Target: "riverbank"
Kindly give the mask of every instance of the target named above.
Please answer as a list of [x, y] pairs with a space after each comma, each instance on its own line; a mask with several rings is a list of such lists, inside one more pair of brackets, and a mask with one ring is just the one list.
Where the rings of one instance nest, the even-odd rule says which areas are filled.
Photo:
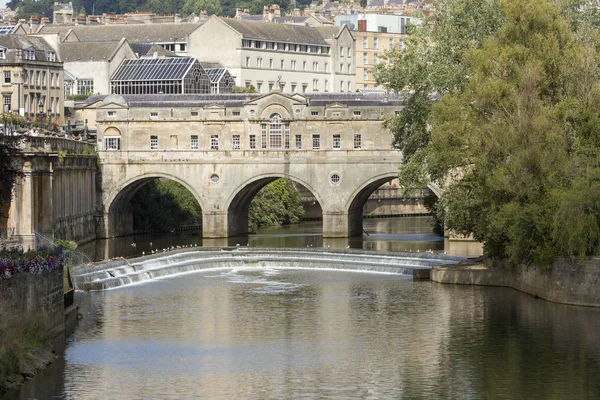
[[18, 387], [26, 381], [32, 378], [39, 372], [54, 361], [56, 356], [50, 339], [37, 327], [28, 327], [14, 330], [8, 334], [4, 334], [0, 348], [0, 393], [6, 392]]
[[497, 261], [489, 265], [481, 263], [468, 265], [452, 266], [435, 266], [431, 272], [431, 280], [437, 283], [511, 287], [515, 289], [552, 302], [583, 306], [600, 307], [600, 257], [587, 257], [582, 265], [570, 258], [560, 258], [555, 260], [550, 268], [543, 269], [533, 265], [514, 265], [507, 262], [501, 262]]

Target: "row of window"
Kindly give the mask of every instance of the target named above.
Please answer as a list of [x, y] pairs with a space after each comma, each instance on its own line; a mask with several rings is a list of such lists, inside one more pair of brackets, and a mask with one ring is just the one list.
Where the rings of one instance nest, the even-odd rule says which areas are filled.
[[79, 79], [75, 81], [68, 80], [64, 82], [64, 87], [65, 97], [75, 94], [82, 95], [89, 95], [94, 92], [94, 79]]
[[[28, 49], [26, 50], [22, 50], [22, 57], [26, 60], [36, 60], [36, 54], [35, 49]], [[51, 51], [47, 51], [49, 52], [46, 52], [46, 57], [47, 61], [56, 61], [56, 53], [55, 53]], [[0, 59], [6, 59], [7, 52], [7, 48], [0, 48]]]
[[[60, 77], [59, 73], [50, 72], [49, 75], [47, 73], [47, 71], [33, 70], [25, 70], [23, 73], [23, 85], [42, 86], [48, 86], [48, 82], [51, 87], [58, 87], [60, 83]], [[12, 83], [12, 71], [3, 71], [3, 84], [7, 85]], [[49, 83], [48, 80], [48, 76], [49, 76]]]
[[[322, 91], [327, 92], [330, 90], [329, 85], [329, 80], [324, 78], [322, 87], [319, 79], [313, 79], [312, 84], [312, 92], [317, 92]], [[302, 83], [298, 89], [298, 83], [290, 83], [290, 93], [307, 93], [309, 90], [309, 83]], [[256, 81], [255, 88], [258, 93], [263, 93], [265, 88], [269, 90], [265, 93], [270, 93], [275, 87], [275, 82], [270, 82], [265, 86], [262, 81]], [[339, 86], [339, 91], [343, 93], [346, 89], [348, 92], [352, 91], [352, 81], [340, 81]], [[279, 82], [278, 89], [282, 92], [287, 92], [287, 84], [284, 82]], [[245, 81], [245, 86], [248, 87], [252, 86], [252, 81]], [[300, 92], [296, 91], [300, 89]]]
[[187, 48], [186, 44], [184, 43], [177, 44], [173, 43], [169, 43], [165, 44], [160, 44], [161, 47], [165, 49], [173, 52], [177, 52], [177, 51], [181, 52], [185, 52]]
[[266, 41], [243, 39], [242, 42], [242, 47], [249, 49], [262, 49], [266, 50], [308, 53], [319, 54], [329, 54], [331, 48], [327, 46], [321, 46], [289, 43]]
[[[369, 49], [369, 37], [364, 35], [363, 40], [363, 48], [367, 49], [368, 47]], [[373, 44], [372, 48], [377, 49], [379, 48], [379, 38], [377, 37], [373, 37]], [[388, 38], [388, 42], [389, 50], [392, 50], [394, 47], [394, 39], [392, 38]], [[403, 39], [398, 39], [398, 45], [400, 49], [403, 49], [404, 43], [403, 44]]]
[[[263, 128], [260, 140], [258, 144], [256, 135], [249, 135], [249, 142], [248, 144], [250, 149], [291, 149], [289, 126], [285, 127], [285, 125], [277, 127], [271, 125], [269, 129]], [[104, 138], [105, 150], [120, 150], [120, 136], [107, 136]], [[321, 150], [321, 134], [312, 134], [312, 150]], [[210, 150], [219, 150], [219, 135], [211, 135], [209, 145]], [[341, 149], [341, 134], [333, 134], [331, 143], [333, 149]], [[232, 150], [241, 150], [241, 135], [232, 135]], [[353, 148], [356, 150], [362, 149], [362, 134], [354, 134], [353, 141]], [[199, 140], [198, 135], [190, 135], [190, 150], [199, 150]], [[158, 150], [159, 146], [158, 135], [150, 135], [150, 150]], [[298, 150], [302, 150], [302, 135], [295, 135], [294, 140], [294, 149]], [[176, 135], [171, 136], [171, 145], [177, 144], [178, 141]]]
[[[118, 112], [114, 111], [108, 111], [107, 113], [107, 117], [112, 118], [116, 117]], [[158, 112], [150, 112], [150, 119], [158, 119], [158, 116], [159, 118]], [[358, 110], [353, 110], [353, 116], [355, 117], [359, 117], [362, 115], [362, 111]], [[235, 110], [231, 112], [232, 117], [233, 116], [240, 116], [241, 112], [239, 110]], [[311, 110], [310, 115], [313, 116], [319, 116], [320, 112], [316, 110]], [[192, 117], [196, 117], [199, 115], [198, 111], [191, 111], [190, 114]]]

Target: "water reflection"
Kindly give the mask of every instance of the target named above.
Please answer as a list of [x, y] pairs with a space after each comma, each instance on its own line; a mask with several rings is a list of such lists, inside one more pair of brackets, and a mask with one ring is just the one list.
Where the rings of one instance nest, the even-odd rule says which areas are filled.
[[481, 245], [473, 242], [449, 242], [439, 235], [434, 234], [431, 217], [406, 217], [398, 218], [367, 219], [362, 222], [365, 232], [362, 237], [344, 238], [322, 238], [322, 223], [318, 221], [307, 221], [300, 224], [283, 227], [269, 227], [261, 229], [257, 234], [240, 237], [217, 239], [202, 238], [200, 233], [195, 234], [167, 235], [155, 236], [147, 235], [101, 240], [82, 245], [79, 250], [87, 254], [91, 259], [99, 260], [122, 256], [130, 257], [174, 246], [194, 245], [207, 246], [235, 246], [298, 247], [311, 247], [350, 248], [370, 250], [400, 252], [408, 251], [415, 252], [435, 251], [464, 256], [475, 256], [481, 254]]
[[37, 379], [24, 388], [20, 397], [96, 399], [101, 398], [203, 398], [220, 399], [317, 398], [352, 399], [377, 398], [419, 399], [442, 398], [555, 399], [600, 397], [600, 310], [548, 303], [507, 288], [456, 286], [410, 281], [401, 276], [341, 272], [265, 269], [208, 271], [100, 293], [77, 293], [85, 317], [66, 347], [65, 359], [64, 374], [49, 375], [63, 384]]

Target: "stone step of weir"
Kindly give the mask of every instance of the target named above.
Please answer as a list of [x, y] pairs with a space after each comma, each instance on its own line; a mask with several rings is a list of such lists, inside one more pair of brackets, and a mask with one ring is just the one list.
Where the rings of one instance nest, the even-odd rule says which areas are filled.
[[103, 290], [176, 274], [181, 274], [210, 269], [223, 269], [257, 267], [262, 268], [304, 268], [349, 270], [412, 275], [417, 279], [427, 279], [432, 266], [456, 264], [465, 260], [466, 258], [427, 253], [386, 253], [352, 250], [269, 248], [207, 248], [185, 249], [146, 256], [128, 260], [119, 259], [72, 270], [72, 279], [77, 290]]

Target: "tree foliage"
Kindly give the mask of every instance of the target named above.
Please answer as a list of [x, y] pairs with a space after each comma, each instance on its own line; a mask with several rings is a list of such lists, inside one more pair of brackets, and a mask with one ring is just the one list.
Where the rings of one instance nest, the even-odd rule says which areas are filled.
[[[410, 185], [430, 178], [445, 189], [438, 207], [447, 227], [484, 242], [486, 255], [504, 257], [516, 262], [533, 262], [546, 266], [557, 255], [583, 256], [600, 253], [600, 141], [600, 80], [599, 37], [595, 11], [587, 8], [585, 2], [536, 0], [529, 1], [503, 0], [499, 27], [495, 32], [483, 30], [481, 39], [462, 49], [457, 62], [459, 74], [447, 74], [443, 68], [433, 74], [454, 85], [436, 87], [442, 95], [440, 100], [428, 109], [429, 115], [419, 133], [424, 136], [409, 154], [403, 177]], [[431, 42], [431, 49], [449, 47], [442, 36]], [[401, 135], [397, 135], [408, 150], [411, 142]], [[479, 3], [471, 0], [459, 0], [458, 3]], [[405, 136], [411, 139], [418, 136], [411, 132]]]
[[12, 196], [13, 187], [20, 173], [20, 170], [18, 160], [20, 152], [18, 146], [18, 141], [12, 137], [4, 137], [0, 136], [0, 206], [5, 205], [10, 203]]
[[218, 15], [222, 14], [222, 8], [219, 0], [186, 0], [181, 10], [182, 15], [188, 15], [194, 13], [199, 15], [201, 11], [205, 11], [209, 16], [214, 14]]
[[202, 219], [202, 212], [200, 206], [190, 191], [180, 184], [174, 181], [166, 180], [156, 180], [150, 182], [137, 191], [130, 203], [133, 212], [134, 222], [134, 229], [139, 230], [163, 231], [171, 230], [188, 225], [197, 225], [201, 223]]
[[260, 226], [277, 226], [298, 223], [304, 212], [301, 202], [301, 197], [299, 192], [293, 184], [283, 179], [277, 179], [264, 187], [253, 199], [249, 208], [248, 216], [249, 224], [249, 232], [255, 232]]
[[[214, 14], [231, 17], [235, 15], [236, 8], [248, 9], [253, 14], [261, 14], [265, 5], [278, 4], [282, 10], [289, 10], [292, 6], [290, 0], [158, 0], [120, 0], [116, 1], [106, 0], [74, 0], [72, 3], [74, 11], [86, 15], [99, 15], [103, 13], [113, 13], [120, 14], [138, 11], [148, 11], [160, 14], [178, 13], [184, 16], [194, 13], [198, 14], [201, 10], [206, 11], [209, 15]], [[6, 5], [17, 12], [17, 19], [22, 18], [28, 20], [31, 15], [44, 16], [52, 18], [54, 0], [10, 0]], [[310, 0], [301, 0], [296, 3], [300, 6], [309, 4]]]
[[404, 40], [403, 48], [397, 47], [386, 56], [393, 62], [391, 66], [386, 63], [380, 63], [375, 70], [375, 76], [378, 82], [389, 89], [402, 94], [404, 106], [399, 115], [386, 121], [384, 125], [393, 132], [393, 145], [402, 150], [406, 161], [400, 172], [401, 183], [407, 191], [418, 190], [427, 185], [428, 178], [424, 170], [421, 150], [429, 143], [431, 132], [430, 127], [431, 105], [432, 97], [463, 90], [468, 80], [468, 67], [465, 60], [465, 54], [469, 49], [480, 48], [487, 37], [496, 33], [504, 19], [499, 0], [440, 0], [435, 3], [436, 12], [426, 19], [422, 25], [408, 27], [409, 36]]

